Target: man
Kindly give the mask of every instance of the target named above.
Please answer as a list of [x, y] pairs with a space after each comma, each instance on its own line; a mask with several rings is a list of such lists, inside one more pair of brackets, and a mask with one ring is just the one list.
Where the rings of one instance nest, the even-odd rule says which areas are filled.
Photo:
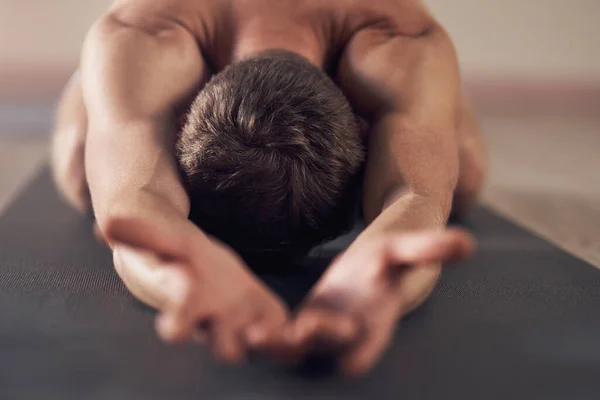
[[[80, 72], [67, 87], [58, 113], [53, 158], [56, 182], [68, 201], [83, 212], [93, 210], [100, 234], [112, 248], [116, 270], [135, 297], [161, 311], [156, 328], [163, 339], [172, 342], [195, 340], [208, 344], [218, 359], [237, 363], [251, 350], [292, 362], [316, 351], [334, 352], [339, 358], [341, 370], [351, 375], [367, 372], [386, 349], [398, 319], [422, 303], [434, 287], [444, 261], [468, 255], [472, 245], [465, 232], [443, 229], [451, 211], [463, 212], [474, 202], [484, 177], [484, 154], [477, 125], [461, 91], [457, 60], [450, 39], [419, 0], [311, 0], [305, 1], [121, 0], [92, 27], [85, 43]], [[352, 184], [362, 176], [362, 207], [367, 228], [348, 249], [333, 262], [299, 310], [292, 316], [276, 296], [251, 274], [242, 257], [295, 257], [347, 228]], [[364, 174], [359, 173], [364, 155], [363, 141], [367, 144]]]

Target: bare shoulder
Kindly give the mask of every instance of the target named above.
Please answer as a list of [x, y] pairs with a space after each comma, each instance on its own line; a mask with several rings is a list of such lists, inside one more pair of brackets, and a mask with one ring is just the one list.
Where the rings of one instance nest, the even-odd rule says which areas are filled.
[[357, 0], [346, 0], [348, 4], [345, 18], [348, 24], [346, 37], [339, 51], [340, 56], [338, 73], [342, 75], [337, 77], [342, 79], [346, 76], [357, 73], [357, 69], [369, 70], [374, 69], [373, 62], [379, 64], [382, 57], [372, 57], [373, 53], [379, 52], [391, 42], [408, 41], [414, 38], [422, 38], [427, 36], [439, 26], [422, 0], [373, 0], [369, 1]]
[[447, 60], [453, 62], [454, 49], [450, 40], [444, 30], [435, 19], [421, 0], [374, 0], [365, 6], [370, 14], [364, 11], [362, 15], [370, 15], [370, 19], [365, 20], [363, 24], [356, 27], [342, 49], [337, 72], [337, 80], [356, 108], [367, 113], [385, 106], [387, 103], [395, 101], [400, 92], [398, 88], [405, 88], [415, 76], [415, 68], [425, 68], [421, 65], [426, 53], [447, 54]]
[[155, 33], [166, 30], [175, 25], [183, 27], [198, 38], [201, 35], [202, 29], [197, 23], [203, 19], [198, 16], [206, 12], [207, 5], [213, 3], [209, 1], [189, 0], [116, 0], [109, 9], [107, 14], [119, 20], [120, 22], [144, 29], [151, 33]]
[[411, 36], [420, 34], [435, 22], [435, 21], [428, 9], [422, 0], [373, 0], [369, 1], [359, 0], [330, 0], [333, 6], [337, 3], [343, 2], [345, 11], [345, 20], [349, 23], [352, 36], [354, 36], [359, 32], [371, 32], [376, 35], [404, 35]]

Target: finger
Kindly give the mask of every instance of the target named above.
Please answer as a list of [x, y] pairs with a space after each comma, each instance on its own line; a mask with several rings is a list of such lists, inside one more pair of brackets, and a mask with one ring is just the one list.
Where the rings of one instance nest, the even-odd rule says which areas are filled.
[[246, 353], [242, 341], [241, 333], [232, 325], [220, 321], [215, 323], [211, 326], [211, 330], [209, 334], [209, 338], [211, 349], [215, 358], [220, 361], [226, 363], [240, 363], [245, 357]]
[[157, 332], [162, 339], [169, 343], [180, 343], [192, 340], [198, 341], [200, 337], [196, 328], [196, 324], [201, 315], [203, 301], [193, 289], [194, 284], [190, 276], [182, 267], [172, 264], [166, 264], [149, 254], [133, 250], [121, 245], [114, 248], [115, 268], [128, 289], [135, 297], [146, 304], [163, 312], [157, 319], [156, 324]]
[[260, 319], [252, 322], [243, 330], [242, 335], [245, 343], [251, 350], [259, 352], [265, 351], [271, 347], [275, 346], [282, 341], [281, 329], [276, 330], [271, 327], [269, 327], [264, 319]]
[[332, 310], [311, 308], [304, 310], [285, 329], [281, 346], [277, 351], [276, 356], [288, 362], [298, 362], [309, 354], [333, 355], [338, 353], [358, 340], [360, 330], [356, 319], [349, 315], [339, 313]]
[[242, 341], [247, 351], [247, 355], [250, 356], [259, 355], [268, 357], [280, 363], [286, 363], [287, 360], [278, 358], [283, 343], [282, 336], [282, 327], [277, 330], [267, 328], [264, 321], [255, 321], [242, 330], [241, 335]]
[[252, 348], [255, 350], [269, 357], [276, 362], [289, 366], [297, 365], [306, 355], [306, 349], [301, 345], [295, 344], [291, 344], [289, 340], [291, 329], [289, 326], [283, 326], [280, 331], [269, 336], [268, 339], [263, 339], [261, 343]]
[[113, 257], [116, 271], [130, 292], [141, 301], [152, 307], [165, 311], [167, 306], [183, 302], [191, 287], [191, 277], [179, 266], [162, 262], [151, 254], [133, 250], [120, 244], [113, 249]]
[[308, 316], [314, 320], [302, 325], [306, 322], [306, 318], [299, 320], [297, 326], [297, 334], [301, 343], [306, 343], [310, 352], [326, 354], [335, 354], [348, 346], [358, 338], [359, 332], [359, 327], [356, 319], [347, 314], [342, 314], [334, 311], [322, 309], [317, 311], [311, 316]]
[[246, 332], [245, 337], [249, 347], [254, 351], [261, 353], [271, 358], [277, 362], [287, 365], [293, 365], [299, 363], [305, 355], [306, 351], [302, 343], [298, 343], [298, 341], [295, 337], [295, 326], [298, 321], [294, 320], [278, 327], [278, 329], [268, 329], [259, 321], [249, 326]]
[[162, 257], [180, 260], [184, 260], [188, 255], [187, 239], [180, 233], [170, 230], [158, 229], [155, 225], [148, 221], [135, 218], [113, 217], [108, 221], [104, 230], [104, 236], [107, 241], [121, 243], [133, 248], [150, 251]]
[[423, 265], [454, 260], [460, 260], [468, 257], [473, 253], [475, 246], [475, 242], [472, 236], [463, 229], [452, 228], [442, 231], [434, 231], [399, 235], [391, 238], [386, 241], [384, 250], [387, 264], [391, 266], [403, 266], [407, 264], [419, 264]]
[[342, 356], [339, 362], [340, 370], [346, 375], [354, 377], [363, 375], [370, 371], [389, 345], [392, 331], [388, 333], [377, 332], [364, 339], [358, 346]]
[[280, 349], [283, 343], [283, 334], [285, 325], [288, 321], [288, 314], [283, 308], [279, 312], [271, 310], [269, 313], [263, 312], [255, 314], [253, 318], [247, 322], [245, 327], [242, 332], [242, 337], [247, 348], [251, 351], [257, 353], [261, 353], [272, 356]]
[[176, 313], [165, 313], [159, 315], [156, 320], [156, 330], [160, 338], [164, 341], [171, 344], [177, 344], [186, 343], [194, 340], [195, 336], [195, 333], [187, 319], [182, 318]]

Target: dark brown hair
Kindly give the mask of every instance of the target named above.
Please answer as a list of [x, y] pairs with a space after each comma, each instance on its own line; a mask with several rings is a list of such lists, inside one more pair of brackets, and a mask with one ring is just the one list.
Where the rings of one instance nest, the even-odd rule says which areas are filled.
[[358, 174], [364, 154], [356, 120], [346, 99], [340, 90], [326, 74], [303, 58], [292, 53], [272, 52], [231, 65], [211, 79], [200, 92], [191, 107], [187, 120], [177, 143], [177, 155], [192, 205], [191, 219], [207, 232], [227, 243], [245, 256], [275, 255], [297, 256], [324, 241], [342, 233], [350, 227], [357, 192]]

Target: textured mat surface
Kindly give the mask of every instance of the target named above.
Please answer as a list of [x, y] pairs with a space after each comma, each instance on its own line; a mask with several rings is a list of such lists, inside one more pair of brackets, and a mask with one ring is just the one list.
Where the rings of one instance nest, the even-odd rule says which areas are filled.
[[[345, 381], [335, 377], [291, 372], [260, 361], [239, 368], [216, 365], [202, 348], [191, 346], [172, 348], [159, 343], [153, 332], [153, 312], [133, 300], [111, 268], [111, 255], [94, 241], [89, 222], [68, 209], [57, 197], [47, 170], [40, 174], [0, 220], [0, 399], [205, 399], [209, 400], [320, 399], [600, 399], [600, 272], [484, 209], [477, 209], [465, 223], [480, 239], [480, 251], [474, 258], [455, 269], [447, 270], [431, 299], [419, 310], [407, 318], [399, 329], [393, 346], [371, 375], [359, 381]], [[292, 303], [298, 302], [318, 275], [321, 266], [352, 238], [348, 237], [323, 247], [302, 272], [291, 270], [284, 276], [267, 275], [264, 279]]]

